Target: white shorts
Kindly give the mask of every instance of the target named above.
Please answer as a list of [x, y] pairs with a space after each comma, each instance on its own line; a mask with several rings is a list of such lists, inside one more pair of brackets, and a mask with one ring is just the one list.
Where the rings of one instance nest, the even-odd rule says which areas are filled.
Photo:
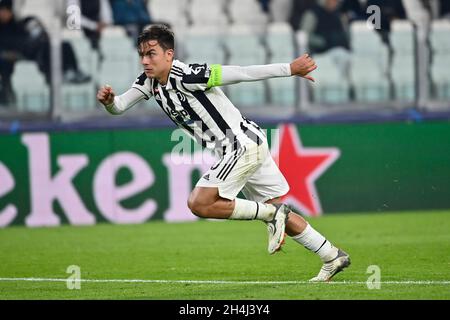
[[220, 197], [231, 200], [235, 199], [238, 194], [241, 190], [246, 198], [253, 201], [262, 202], [285, 195], [289, 190], [289, 186], [285, 178], [271, 156], [267, 142], [263, 142], [259, 147], [255, 142], [250, 142], [234, 152], [226, 155], [222, 158], [205, 173], [195, 186], [200, 187], [218, 187]]

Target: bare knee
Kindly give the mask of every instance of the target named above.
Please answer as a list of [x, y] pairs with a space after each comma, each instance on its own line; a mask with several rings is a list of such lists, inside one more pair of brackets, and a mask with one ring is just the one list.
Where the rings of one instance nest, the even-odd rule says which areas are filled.
[[214, 210], [214, 205], [218, 198], [219, 198], [218, 193], [218, 189], [216, 188], [196, 187], [191, 193], [188, 200], [188, 207], [194, 215], [203, 218], [213, 218], [212, 213]]
[[208, 216], [208, 206], [207, 206], [203, 204], [195, 197], [191, 195], [188, 200], [188, 207], [194, 215], [195, 215], [201, 218], [207, 218]]

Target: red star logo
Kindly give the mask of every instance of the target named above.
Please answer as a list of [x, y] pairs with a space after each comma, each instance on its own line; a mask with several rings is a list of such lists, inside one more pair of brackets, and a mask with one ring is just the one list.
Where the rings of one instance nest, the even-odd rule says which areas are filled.
[[318, 194], [315, 185], [315, 181], [340, 157], [340, 151], [336, 148], [305, 148], [302, 144], [295, 125], [285, 125], [281, 127], [280, 126], [278, 144], [274, 143], [272, 149], [272, 154], [280, 169], [290, 186], [290, 191], [282, 198], [283, 202], [288, 203], [301, 210], [305, 214], [315, 216], [322, 214], [322, 210]]

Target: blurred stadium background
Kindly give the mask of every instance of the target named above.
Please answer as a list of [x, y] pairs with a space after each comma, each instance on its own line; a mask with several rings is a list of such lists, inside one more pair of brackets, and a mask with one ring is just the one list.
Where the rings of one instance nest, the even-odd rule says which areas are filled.
[[[373, 250], [379, 254], [376, 263], [393, 267], [389, 280], [405, 279], [414, 280], [446, 280], [424, 291], [418, 286], [397, 296], [395, 287], [385, 295], [361, 294], [349, 287], [339, 293], [348, 298], [449, 298], [448, 290], [450, 191], [450, 6], [447, 0], [131, 0], [68, 1], [58, 0], [15, 0], [11, 2], [16, 21], [36, 17], [25, 24], [28, 34], [17, 42], [44, 41], [48, 58], [32, 53], [14, 52], [11, 38], [0, 28], [0, 60], [2, 64], [0, 107], [0, 227], [23, 226], [91, 225], [104, 222], [119, 224], [140, 223], [156, 219], [168, 221], [191, 221], [197, 219], [188, 212], [186, 201], [189, 192], [208, 164], [175, 165], [168, 156], [176, 142], [170, 140], [174, 128], [154, 101], [145, 102], [119, 117], [108, 115], [96, 101], [96, 92], [100, 85], [109, 84], [119, 93], [126, 91], [140, 73], [139, 58], [135, 46], [135, 35], [143, 26], [153, 23], [166, 23], [173, 28], [177, 40], [176, 57], [185, 62], [248, 65], [287, 62], [308, 51], [318, 63], [315, 85], [293, 77], [224, 87], [224, 91], [243, 114], [268, 129], [282, 129], [281, 142], [297, 141], [297, 155], [285, 169], [303, 182], [292, 189], [295, 207], [307, 216], [327, 215], [313, 222], [362, 258], [348, 274], [350, 280], [365, 281], [365, 270], [374, 257], [364, 253]], [[153, 275], [131, 268], [143, 260], [150, 264], [148, 247], [162, 239], [149, 235], [165, 228], [163, 223], [154, 222], [158, 229], [148, 226], [148, 241], [140, 243], [132, 229], [123, 229], [133, 246], [133, 257], [108, 273], [99, 272], [105, 265], [89, 264], [107, 251], [112, 253], [105, 261], [115, 261], [128, 253], [128, 247], [115, 252], [116, 229], [83, 230], [92, 242], [79, 244], [77, 228], [31, 234], [23, 227], [0, 231], [1, 277], [64, 277], [65, 266], [72, 262], [70, 254], [58, 261], [59, 252], [73, 245], [91, 276], [101, 278], [147, 278]], [[262, 275], [243, 268], [242, 274], [214, 272], [181, 260], [182, 271], [171, 273], [170, 279], [260, 279]], [[35, 292], [32, 287], [0, 282], [0, 292], [6, 298], [78, 298], [62, 291], [53, 292], [49, 285]], [[360, 246], [359, 241], [374, 231], [371, 225], [380, 219], [379, 212], [420, 211], [414, 214], [396, 215], [395, 235], [389, 222], [370, 237], [370, 249]], [[233, 296], [223, 292], [222, 298], [283, 298], [283, 288]], [[113, 292], [91, 291], [84, 297], [149, 297], [135, 292], [129, 295], [119, 286]], [[172, 294], [159, 293], [149, 298], [197, 298], [178, 284]], [[170, 245], [164, 244], [166, 259], [155, 267], [163, 279], [172, 266]], [[289, 298], [334, 298], [331, 287], [323, 296], [316, 287], [312, 296], [292, 293]], [[112, 247], [98, 252], [91, 245], [99, 237], [109, 238]], [[216, 234], [209, 234], [212, 251], [231, 250], [220, 245]], [[17, 252], [23, 250], [35, 262], [17, 262]], [[430, 238], [417, 239], [416, 223], [423, 226]], [[72, 47], [76, 61], [63, 68], [71, 59], [64, 46]], [[336, 156], [323, 169], [318, 158]], [[245, 232], [223, 225], [226, 230], [238, 237]], [[350, 218], [335, 213], [371, 213]], [[276, 264], [258, 256], [261, 262], [276, 270]], [[214, 294], [201, 289], [201, 298], [215, 298]], [[328, 219], [339, 219], [340, 233]], [[304, 272], [316, 270], [319, 265], [305, 265]], [[408, 258], [417, 254], [420, 261], [411, 265]], [[292, 280], [292, 275], [276, 275], [278, 280]], [[193, 237], [197, 247], [205, 245], [204, 240]], [[227, 261], [233, 269], [244, 261]], [[265, 240], [249, 238], [249, 246]], [[436, 268], [426, 276], [417, 271]], [[403, 252], [404, 260], [394, 255], [397, 250]], [[287, 270], [293, 261], [284, 257]], [[50, 245], [58, 238], [62, 247]], [[42, 38], [41, 22], [48, 37]], [[208, 230], [201, 223], [199, 234]], [[47, 251], [41, 258], [32, 254]], [[133, 15], [133, 8], [140, 10], [139, 16]], [[364, 224], [362, 235], [355, 231]], [[265, 254], [262, 247], [254, 255]], [[312, 186], [306, 183], [313, 174]], [[250, 251], [242, 254], [254, 258]]]
[[[427, 113], [449, 111], [450, 79], [445, 66], [450, 63], [450, 49], [448, 7], [447, 1], [426, 1], [428, 8], [424, 7], [421, 0], [403, 1], [409, 5], [403, 6], [401, 0], [384, 1], [332, 0], [325, 1], [297, 0], [213, 0], [144, 0], [151, 22], [163, 22], [171, 25], [177, 36], [177, 58], [189, 62], [202, 62], [243, 65], [287, 62], [301, 53], [310, 52], [320, 66], [316, 73], [317, 84], [310, 86], [297, 79], [272, 80], [226, 88], [229, 96], [246, 114], [268, 114], [271, 118], [296, 115], [315, 117], [324, 115], [397, 113], [418, 111]], [[45, 79], [33, 61], [18, 59], [12, 77], [12, 86], [16, 97], [0, 107], [1, 118], [40, 117], [66, 122], [81, 118], [88, 120], [98, 115], [107, 121], [95, 100], [96, 87], [108, 81], [118, 92], [126, 91], [139, 73], [140, 67], [133, 39], [126, 34], [132, 24], [112, 9], [121, 10], [121, 1], [112, 0], [108, 14], [96, 17], [100, 20], [89, 22], [106, 24], [93, 48], [89, 37], [81, 30], [69, 30], [66, 26], [70, 24], [64, 1], [40, 0], [14, 0], [14, 11], [17, 18], [22, 19], [30, 15], [38, 17], [44, 24], [55, 46], [61, 40], [68, 41], [73, 47], [81, 71], [91, 76], [91, 80], [81, 84], [57, 83], [52, 86]], [[375, 11], [367, 10], [373, 4], [380, 8], [381, 30], [369, 30], [366, 22]], [[157, 109], [146, 102], [139, 110], [148, 115], [160, 115]], [[92, 28], [84, 17], [81, 22], [84, 28]], [[68, 1], [69, 9], [72, 2], [83, 5], [83, 1]], [[141, 117], [135, 110], [129, 117]]]

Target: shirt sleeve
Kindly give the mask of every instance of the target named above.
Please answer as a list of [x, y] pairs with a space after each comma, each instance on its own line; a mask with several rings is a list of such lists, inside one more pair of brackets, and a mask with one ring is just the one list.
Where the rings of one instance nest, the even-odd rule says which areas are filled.
[[291, 73], [290, 64], [286, 63], [282, 63], [278, 64], [259, 65], [249, 66], [223, 66], [219, 64], [203, 65], [190, 65], [190, 69], [187, 74], [183, 77], [183, 82], [187, 90], [194, 91], [200, 90], [204, 91], [213, 87], [221, 86], [243, 82], [249, 82], [281, 77], [290, 77]]
[[211, 70], [214, 65], [202, 64], [189, 64], [183, 71], [182, 83], [185, 89], [189, 91], [204, 91], [208, 89], [208, 82], [211, 76]]
[[145, 99], [145, 94], [133, 87], [123, 94], [114, 98], [114, 102], [106, 107], [106, 110], [110, 113], [115, 115], [119, 115], [123, 113], [135, 105], [139, 102]]
[[149, 100], [152, 95], [150, 88], [151, 88], [151, 80], [147, 78], [144, 72], [136, 79], [131, 88], [123, 94], [114, 98], [114, 102], [106, 107], [106, 110], [110, 113], [115, 115], [119, 115], [123, 113], [138, 103], [143, 100]]
[[[290, 77], [291, 73], [290, 64], [267, 64], [269, 65], [239, 66], [221, 66], [221, 70], [215, 70], [213, 75], [210, 78], [210, 82], [207, 84], [211, 87], [223, 85], [233, 84], [241, 82], [247, 82], [258, 81], [272, 78], [283, 77]], [[219, 69], [220, 66], [215, 68]]]
[[151, 79], [148, 78], [145, 73], [142, 73], [136, 80], [131, 87], [139, 91], [143, 94], [145, 99], [148, 100], [152, 97], [151, 86]]

